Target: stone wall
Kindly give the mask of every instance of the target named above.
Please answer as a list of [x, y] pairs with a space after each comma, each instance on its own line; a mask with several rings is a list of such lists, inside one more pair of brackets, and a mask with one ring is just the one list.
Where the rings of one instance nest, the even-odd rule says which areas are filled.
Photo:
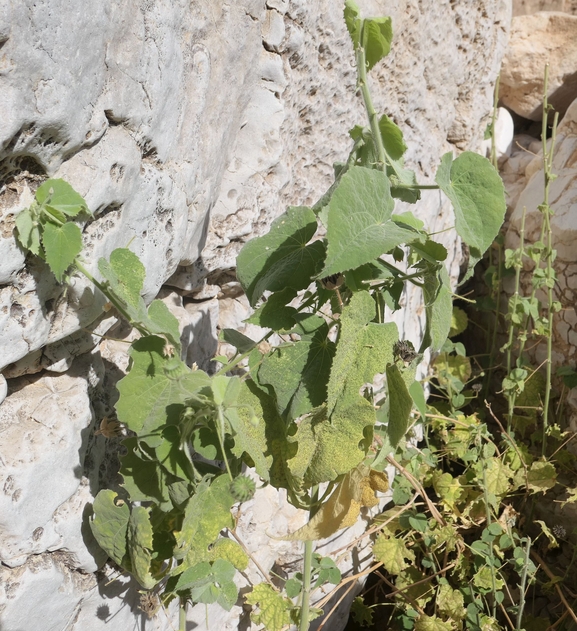
[[[353, 56], [344, 27], [340, 2], [325, 0], [241, 0], [231, 3], [172, 0], [85, 3], [80, 0], [0, 2], [0, 369], [0, 620], [2, 631], [170, 629], [174, 622], [163, 611], [150, 622], [138, 608], [138, 589], [109, 566], [85, 527], [91, 501], [101, 485], [114, 480], [118, 443], [94, 433], [115, 402], [114, 384], [126, 366], [126, 342], [134, 335], [103, 310], [103, 298], [76, 276], [67, 287], [58, 286], [41, 261], [20, 252], [12, 234], [16, 214], [30, 203], [35, 189], [46, 176], [66, 178], [86, 199], [96, 218], [83, 229], [87, 267], [96, 274], [96, 261], [118, 247], [130, 247], [146, 265], [145, 299], [161, 295], [181, 321], [186, 359], [203, 367], [216, 348], [218, 326], [240, 327], [248, 308], [234, 277], [234, 259], [247, 238], [263, 233], [286, 204], [306, 204], [319, 197], [330, 183], [333, 162], [349, 153], [348, 128], [365, 118], [355, 91]], [[511, 10], [510, 0], [368, 0], [360, 3], [366, 14], [391, 14], [396, 35], [393, 51], [374, 73], [374, 102], [401, 126], [409, 147], [408, 160], [422, 182], [430, 182], [444, 151], [479, 148], [491, 107], [493, 85], [506, 42]], [[268, 488], [243, 507], [240, 533], [265, 567], [287, 564], [299, 556], [294, 544], [263, 539], [263, 532], [281, 535], [301, 524], [304, 517]], [[415, 211], [433, 231], [452, 225], [452, 213], [438, 193], [428, 192]], [[406, 295], [407, 312], [399, 319], [406, 338], [419, 341], [422, 313], [419, 294]], [[210, 629], [232, 629], [249, 622], [239, 605], [229, 614], [209, 608]], [[460, 244], [452, 231], [444, 234], [454, 279], [461, 262]], [[358, 535], [363, 524], [324, 547], [324, 554]], [[205, 628], [205, 607], [192, 609], [189, 620], [200, 630]], [[335, 616], [332, 629], [342, 628]]]

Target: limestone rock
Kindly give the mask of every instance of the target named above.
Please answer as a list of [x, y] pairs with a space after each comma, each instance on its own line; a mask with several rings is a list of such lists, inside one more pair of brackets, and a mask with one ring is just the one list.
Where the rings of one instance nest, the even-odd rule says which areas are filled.
[[[0, 232], [1, 275], [12, 283], [0, 289], [1, 365], [6, 365], [89, 324], [102, 312], [103, 300], [78, 278], [67, 295], [73, 302], [59, 301], [62, 292], [40, 262], [34, 262], [33, 274], [18, 271], [24, 262], [12, 235], [14, 206], [11, 202], [15, 178], [24, 170], [36, 176], [65, 177], [85, 197], [96, 218], [83, 230], [89, 268], [94, 274], [98, 258], [129, 244], [147, 267], [145, 295], [150, 301], [179, 263], [194, 263], [205, 243], [207, 215], [216, 200], [223, 172], [256, 78], [256, 61], [262, 49], [261, 24], [265, 18], [264, 0], [246, 0], [228, 5], [166, 0], [153, 3], [116, 3], [109, 0], [90, 6], [76, 0], [67, 4], [58, 2], [48, 11], [33, 2], [10, 3], [4, 24], [10, 26], [3, 37], [0, 82], [0, 106], [3, 124], [0, 133], [0, 181], [8, 183], [0, 192], [2, 228]], [[30, 201], [22, 192], [17, 201], [19, 209]], [[63, 17], [76, 28], [61, 29]]]
[[[3, 466], [0, 475], [0, 543], [0, 559], [5, 565], [16, 566], [24, 563], [30, 554], [38, 554], [50, 549], [66, 547], [66, 543], [55, 527], [54, 515], [80, 488], [88, 438], [88, 429], [92, 421], [89, 394], [92, 367], [79, 365], [77, 374], [66, 374], [55, 377], [24, 377], [10, 382], [10, 392], [0, 408], [0, 431], [2, 435], [0, 458]], [[81, 542], [80, 520], [73, 536]], [[83, 505], [77, 508], [82, 514]], [[79, 548], [76, 542], [72, 547]]]
[[527, 119], [538, 121], [542, 119], [542, 102], [544, 86], [544, 66], [549, 63], [548, 96], [549, 103], [563, 116], [569, 105], [577, 96], [577, 15], [570, 15], [559, 12], [541, 12], [531, 15], [520, 16], [513, 19], [509, 47], [503, 62], [500, 78], [500, 100], [505, 106]]
[[532, 14], [541, 11], [560, 11], [576, 15], [577, 13], [577, 0], [513, 0], [513, 16]]
[[[507, 108], [499, 107], [497, 110], [497, 114], [495, 122], [494, 137], [496, 155], [499, 162], [504, 161], [511, 153], [513, 149], [514, 125], [513, 119]], [[492, 147], [492, 139], [488, 138], [483, 141], [483, 149], [487, 157], [490, 159]]]

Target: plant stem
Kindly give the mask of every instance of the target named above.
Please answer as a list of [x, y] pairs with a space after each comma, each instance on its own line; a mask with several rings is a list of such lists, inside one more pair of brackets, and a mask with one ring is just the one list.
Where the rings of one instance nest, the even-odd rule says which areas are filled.
[[[497, 590], [496, 583], [494, 557], [493, 548], [492, 544], [489, 544], [489, 554], [492, 588], [491, 597], [492, 617], [496, 619], [497, 601], [496, 594]], [[492, 522], [487, 487], [485, 459], [483, 455], [481, 455], [481, 460], [483, 476], [483, 489], [486, 517], [487, 529]]]
[[525, 595], [528, 572], [528, 565], [530, 557], [531, 545], [531, 539], [527, 537], [525, 560], [523, 567], [521, 578], [521, 583], [519, 586], [520, 591], [519, 598], [519, 602], [516, 621], [516, 630], [519, 631], [521, 630], [522, 619], [525, 606]]
[[185, 598], [180, 598], [179, 617], [179, 631], [186, 631], [186, 611], [187, 603]]
[[[525, 231], [526, 209], [524, 206], [523, 211], [520, 234], [520, 241], [517, 252], [518, 259], [515, 262], [515, 288], [509, 310], [509, 335], [507, 345], [507, 353], [506, 357], [507, 367], [507, 375], [510, 375], [512, 368], [512, 349], [514, 332], [516, 328], [511, 317], [516, 313], [520, 290], [520, 277], [523, 264]], [[511, 391], [508, 395], [508, 411], [507, 426], [509, 433], [511, 430], [516, 397], [515, 391]]]
[[555, 112], [552, 130], [551, 145], [548, 150], [546, 136], [549, 105], [547, 97], [548, 77], [548, 64], [545, 68], [544, 89], [542, 135], [544, 182], [544, 198], [541, 208], [543, 216], [543, 229], [547, 236], [546, 264], [547, 302], [548, 311], [546, 377], [543, 410], [543, 424], [542, 455], [544, 456], [546, 452], [547, 435], [551, 386], [552, 358], [553, 314], [553, 281], [554, 275], [553, 266], [552, 233], [550, 219], [552, 211], [549, 205], [549, 192], [551, 182], [554, 178], [552, 172], [552, 166], [558, 116], [558, 112]]
[[312, 560], [313, 548], [313, 541], [304, 541], [303, 577], [303, 581], [301, 607], [299, 626], [299, 631], [308, 631], [309, 627], [310, 603], [311, 579]]
[[491, 161], [495, 169], [498, 169], [498, 164], [496, 148], [496, 132], [495, 127], [497, 118], [497, 114], [499, 94], [500, 72], [495, 85], [491, 127]]
[[356, 50], [356, 63], [358, 79], [358, 83], [367, 113], [375, 147], [377, 154], [379, 169], [385, 171], [387, 162], [386, 159], [386, 154], [379, 127], [378, 116], [374, 108], [368, 84], [366, 57], [364, 48], [359, 45]]

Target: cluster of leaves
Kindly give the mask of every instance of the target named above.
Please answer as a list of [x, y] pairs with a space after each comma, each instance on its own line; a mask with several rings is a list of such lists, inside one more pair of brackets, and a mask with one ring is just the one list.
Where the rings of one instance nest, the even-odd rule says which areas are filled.
[[[109, 259], [98, 261], [100, 280], [93, 278], [80, 262], [81, 234], [78, 225], [65, 221], [87, 210], [84, 200], [61, 180], [49, 180], [37, 191], [37, 202], [16, 219], [20, 245], [44, 258], [60, 282], [69, 268], [87, 275], [118, 311], [143, 334], [131, 347], [129, 371], [118, 385], [117, 419], [129, 432], [121, 465], [121, 489], [100, 491], [94, 502], [91, 529], [102, 548], [146, 589], [161, 592], [164, 604], [177, 597], [183, 602], [217, 603], [229, 610], [238, 599], [234, 572], [246, 569], [249, 560], [241, 547], [225, 534], [234, 530], [233, 505], [252, 498], [255, 483], [241, 472], [251, 466], [262, 482], [286, 490], [291, 503], [313, 514], [307, 525], [287, 538], [308, 541], [324, 538], [356, 522], [362, 507], [377, 505], [376, 493], [387, 489], [385, 458], [405, 441], [414, 410], [425, 416], [423, 388], [415, 379], [415, 367], [425, 350], [441, 350], [451, 328], [452, 302], [444, 247], [430, 237], [422, 221], [410, 212], [394, 214], [396, 198], [414, 204], [421, 197], [415, 174], [402, 164], [406, 148], [400, 128], [386, 116], [377, 117], [369, 97], [367, 72], [389, 52], [392, 36], [390, 18], [362, 18], [354, 2], [346, 0], [345, 19], [356, 54], [359, 81], [370, 123], [350, 130], [354, 145], [346, 163], [335, 166], [335, 183], [314, 207], [291, 207], [272, 223], [269, 233], [246, 244], [237, 260], [237, 275], [255, 312], [248, 320], [277, 334], [283, 342], [270, 350], [237, 333], [225, 330], [224, 339], [237, 347], [237, 355], [212, 377], [182, 362], [177, 321], [160, 300], [147, 307], [141, 297], [146, 272], [137, 257], [127, 249], [114, 250]], [[471, 250], [471, 264], [481, 257], [500, 229], [505, 209], [503, 185], [489, 161], [474, 153], [462, 153], [455, 161], [450, 153], [443, 156], [435, 181], [454, 206], [456, 231]], [[275, 631], [297, 618], [304, 629], [312, 614], [299, 598], [311, 581], [311, 576], [296, 576], [288, 582], [284, 595], [269, 584], [256, 585], [245, 600], [255, 608], [252, 619]], [[394, 323], [385, 321], [385, 309], [396, 311], [407, 281], [422, 288], [427, 318], [420, 353], [409, 352]], [[385, 560], [393, 544], [398, 572], [421, 572], [417, 567], [404, 567], [416, 554], [405, 542], [407, 527], [384, 531], [374, 553]], [[333, 561], [312, 557], [312, 587], [341, 579]], [[445, 523], [431, 542], [449, 551], [461, 546], [456, 524]], [[468, 497], [460, 512], [465, 520], [475, 520], [475, 497]], [[495, 455], [487, 475], [500, 477], [501, 468], [513, 466]], [[424, 533], [421, 513], [407, 514], [409, 528]], [[468, 464], [467, 485], [480, 478], [479, 466], [473, 458]], [[385, 377], [384, 391], [376, 398], [370, 385], [378, 374]], [[243, 376], [226, 376], [245, 357], [249, 368]], [[463, 421], [473, 434], [482, 441], [484, 437], [473, 421]], [[431, 465], [418, 474], [436, 481]], [[323, 497], [318, 499], [319, 485], [329, 483]], [[500, 486], [491, 491], [491, 498], [499, 498]], [[402, 574], [405, 583], [415, 576]]]
[[[383, 525], [373, 547], [374, 557], [384, 568], [385, 593], [378, 605], [388, 607], [388, 624], [395, 629], [424, 631], [487, 630], [546, 628], [554, 622], [548, 618], [534, 619], [526, 605], [530, 593], [549, 588], [538, 580], [536, 560], [543, 563], [538, 553], [559, 547], [558, 537], [567, 537], [565, 529], [531, 517], [536, 501], [575, 480], [576, 459], [568, 453], [555, 450], [555, 459], [542, 457], [540, 443], [517, 440], [514, 433], [509, 434], [491, 412], [483, 422], [482, 415], [486, 410], [479, 395], [483, 373], [475, 369], [462, 344], [448, 340], [433, 362], [430, 380], [434, 405], [427, 407], [426, 447], [420, 448], [409, 442], [402, 443], [390, 460], [402, 473], [394, 479], [392, 499], [395, 505], [377, 518]], [[375, 604], [370, 605], [368, 597], [356, 599], [352, 612], [358, 626], [372, 627]], [[466, 326], [466, 315], [455, 312], [453, 335], [459, 335]], [[564, 504], [577, 500], [577, 489], [569, 487]], [[567, 436], [557, 429], [556, 446]]]

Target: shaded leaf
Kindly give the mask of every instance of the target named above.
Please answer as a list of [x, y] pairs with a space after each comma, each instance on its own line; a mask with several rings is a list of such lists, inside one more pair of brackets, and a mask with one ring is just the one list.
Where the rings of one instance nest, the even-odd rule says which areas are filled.
[[269, 232], [264, 236], [255, 238], [246, 243], [237, 257], [237, 275], [252, 307], [265, 291], [280, 291], [288, 287], [297, 290], [306, 288], [317, 271], [324, 256], [324, 245], [322, 241], [317, 241], [307, 245], [316, 232], [317, 226], [316, 216], [309, 207], [291, 207], [273, 222]]
[[29, 251], [38, 256], [44, 256], [40, 244], [40, 230], [38, 226], [37, 220], [31, 209], [23, 209], [17, 216], [15, 220], [16, 232], [16, 236], [19, 243], [25, 250]]
[[287, 306], [295, 297], [298, 293], [293, 289], [287, 288], [269, 296], [265, 302], [246, 320], [246, 322], [277, 331], [292, 329], [295, 324], [294, 316], [298, 313], [294, 307]]
[[351, 38], [354, 48], [356, 48], [360, 43], [360, 38], [362, 21], [360, 18], [360, 13], [358, 5], [352, 0], [346, 0], [345, 3], [344, 15], [346, 26]]
[[114, 491], [106, 489], [99, 492], [94, 501], [93, 505], [94, 515], [90, 522], [91, 529], [99, 545], [117, 564], [122, 565], [127, 549], [127, 534], [130, 512], [128, 505], [122, 501], [117, 502], [117, 495]]
[[280, 414], [292, 419], [296, 418], [323, 404], [327, 395], [327, 384], [336, 347], [328, 338], [329, 328], [324, 322], [311, 339], [304, 339], [289, 346], [278, 348], [264, 358], [258, 373], [258, 379], [261, 385], [271, 385], [275, 392], [278, 409]]
[[413, 401], [410, 395], [405, 382], [396, 364], [392, 364], [386, 367], [388, 400], [388, 421], [387, 430], [390, 442], [393, 447], [396, 447], [405, 435], [409, 426], [409, 422]]
[[440, 349], [448, 337], [451, 325], [452, 305], [452, 296], [449, 277], [445, 267], [441, 265], [435, 273], [427, 276], [423, 286], [423, 292], [426, 314], [426, 328], [421, 347], [421, 353], [428, 347], [434, 352]]

